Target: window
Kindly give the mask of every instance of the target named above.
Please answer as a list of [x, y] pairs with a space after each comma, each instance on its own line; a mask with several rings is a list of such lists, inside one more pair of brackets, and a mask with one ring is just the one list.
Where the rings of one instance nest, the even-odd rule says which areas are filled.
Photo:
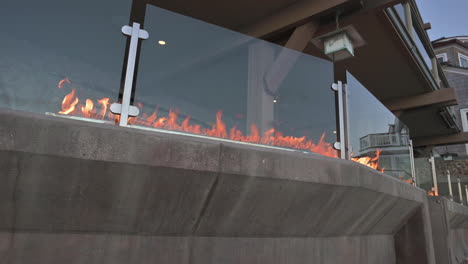
[[447, 62], [448, 58], [447, 60], [447, 53], [440, 53], [442, 54], [437, 54], [436, 56], [438, 61], [440, 62], [438, 63], [442, 63]]
[[[468, 108], [465, 108], [460, 110], [462, 126], [463, 128], [463, 132], [468, 132]], [[467, 153], [468, 155], [468, 144], [465, 144]]]
[[468, 68], [468, 56], [464, 55], [459, 53], [459, 59], [460, 67]]

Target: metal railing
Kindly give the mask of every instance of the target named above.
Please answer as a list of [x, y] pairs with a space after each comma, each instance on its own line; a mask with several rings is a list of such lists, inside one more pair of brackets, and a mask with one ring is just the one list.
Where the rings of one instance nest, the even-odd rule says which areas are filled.
[[381, 134], [371, 134], [361, 138], [360, 141], [360, 147], [361, 149], [381, 147], [398, 146], [405, 146], [408, 144], [409, 140], [409, 136], [407, 135], [398, 134], [394, 133], [388, 134], [383, 133]]

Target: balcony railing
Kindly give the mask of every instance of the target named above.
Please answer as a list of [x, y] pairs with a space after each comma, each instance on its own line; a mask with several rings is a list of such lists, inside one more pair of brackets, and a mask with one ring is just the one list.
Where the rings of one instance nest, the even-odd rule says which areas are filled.
[[[368, 156], [351, 157], [352, 145], [357, 148], [361, 137], [371, 134], [385, 133], [396, 120], [395, 116], [350, 75], [347, 81], [350, 92], [349, 98], [340, 82], [334, 84], [333, 62], [296, 51], [160, 8], [151, 4], [145, 4], [146, 13], [134, 21], [130, 11], [130, 2], [105, 0], [101, 1], [85, 0], [71, 3], [57, 0], [27, 1], [27, 5], [22, 1], [8, 1], [0, 10], [0, 20], [5, 26], [0, 53], [0, 106], [17, 110], [62, 117], [149, 130], [159, 133], [172, 133], [218, 141], [245, 144], [261, 148], [276, 148], [304, 153], [316, 153], [331, 157], [347, 158], [382, 171], [378, 163], [379, 153], [372, 153]], [[369, 127], [367, 123], [375, 119], [374, 126]], [[351, 107], [346, 108], [348, 99]]]
[[432, 55], [428, 51], [426, 47], [423, 43], [426, 42], [430, 42], [422, 31], [421, 26], [415, 17], [415, 10], [412, 10], [410, 4], [399, 4], [387, 10], [393, 22], [407, 44], [413, 55], [420, 64], [429, 80], [432, 84], [434, 89], [439, 89], [440, 86], [439, 81], [438, 74], [434, 74], [433, 68], [438, 66], [433, 64]]
[[404, 134], [394, 133], [390, 134], [386, 133], [382, 133], [380, 134], [371, 134], [361, 138], [360, 141], [360, 149], [363, 150], [368, 148], [389, 147], [408, 146], [409, 138], [409, 136]]

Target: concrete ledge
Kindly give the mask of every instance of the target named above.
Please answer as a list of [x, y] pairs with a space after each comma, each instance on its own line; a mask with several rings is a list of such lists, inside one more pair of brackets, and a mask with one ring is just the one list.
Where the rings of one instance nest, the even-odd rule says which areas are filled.
[[141, 165], [157, 166], [233, 174], [280, 179], [365, 188], [414, 201], [423, 202], [427, 200], [425, 191], [414, 187], [401, 181], [354, 162], [330, 158], [315, 154], [304, 154], [300, 151], [287, 151], [212, 140], [206, 140], [190, 136], [162, 133], [68, 119], [16, 111], [0, 108], [0, 118], [2, 122], [0, 129], [0, 150], [5, 150], [89, 160]]
[[296, 264], [309, 263], [332, 264], [341, 263], [378, 264], [395, 264], [395, 254], [392, 236], [380, 236], [325, 238], [255, 238], [163, 237], [116, 235], [94, 234], [59, 234], [37, 233], [18, 233], [14, 234], [0, 233], [0, 257], [4, 263], [23, 263], [46, 264], [56, 263], [79, 264], [100, 264], [104, 263], [115, 264], [144, 263], [199, 264], [237, 264], [241, 263], [258, 264]]
[[455, 202], [449, 201], [447, 199], [446, 203], [449, 220], [449, 222], [450, 228], [455, 229], [467, 229], [468, 227], [468, 207], [465, 206]]
[[7, 230], [46, 232], [100, 232], [122, 234], [142, 234], [156, 236], [266, 237], [320, 237], [395, 234], [426, 200], [425, 192], [412, 186], [356, 163], [309, 154], [195, 138], [181, 135], [172, 135], [25, 113], [2, 110], [0, 114], [3, 123], [0, 129], [0, 169], [6, 173], [2, 177], [4, 184], [0, 186], [0, 229]]

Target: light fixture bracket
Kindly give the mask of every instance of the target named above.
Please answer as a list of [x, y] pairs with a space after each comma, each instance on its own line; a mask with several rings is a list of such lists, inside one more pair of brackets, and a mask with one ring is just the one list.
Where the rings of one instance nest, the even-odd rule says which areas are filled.
[[354, 56], [354, 51], [355, 49], [365, 45], [365, 41], [363, 39], [352, 25], [350, 25], [345, 27], [326, 34], [320, 36], [310, 41], [321, 50], [334, 61], [343, 60]]

